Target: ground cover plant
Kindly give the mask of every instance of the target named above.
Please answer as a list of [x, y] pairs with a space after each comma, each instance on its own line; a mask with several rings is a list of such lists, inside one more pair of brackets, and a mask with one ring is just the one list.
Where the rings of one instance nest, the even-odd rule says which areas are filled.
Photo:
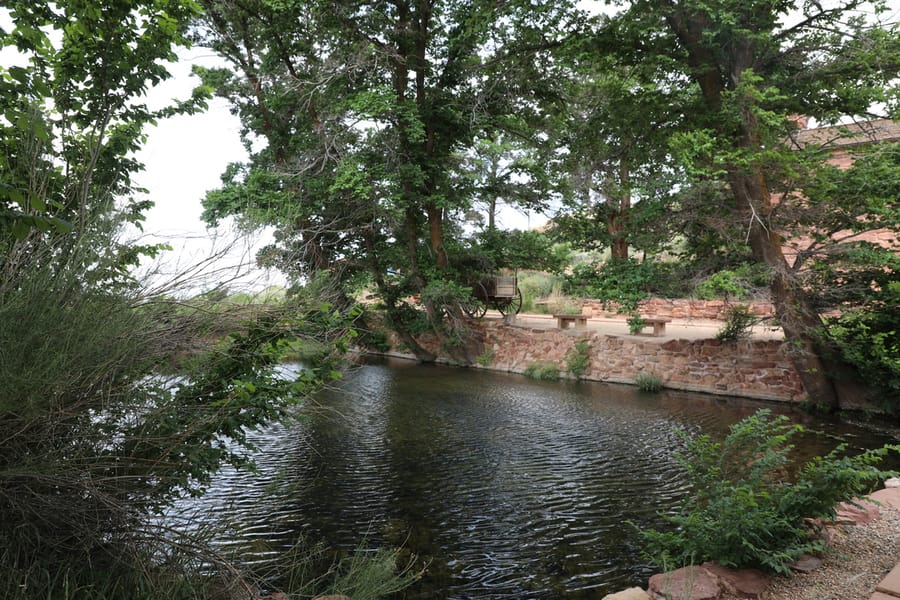
[[786, 416], [773, 416], [769, 410], [762, 410], [733, 425], [722, 442], [716, 442], [706, 435], [694, 438], [681, 431], [686, 450], [676, 455], [678, 462], [687, 472], [692, 490], [677, 513], [665, 516], [672, 529], [642, 531], [649, 558], [661, 566], [682, 566], [716, 560], [728, 567], [755, 567], [783, 574], [790, 574], [789, 564], [804, 554], [825, 551], [825, 545], [812, 519], [832, 520], [837, 504], [870, 492], [882, 479], [895, 474], [879, 470], [877, 466], [889, 452], [900, 452], [900, 446], [887, 446], [848, 457], [846, 444], [839, 445], [825, 456], [818, 456], [798, 468], [791, 460], [791, 439], [804, 430], [802, 426], [792, 424]]

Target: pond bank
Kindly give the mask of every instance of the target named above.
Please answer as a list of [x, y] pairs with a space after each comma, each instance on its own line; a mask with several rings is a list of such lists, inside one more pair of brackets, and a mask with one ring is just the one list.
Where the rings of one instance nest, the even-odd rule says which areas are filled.
[[[532, 364], [557, 365], [563, 377], [574, 377], [568, 372], [570, 361], [577, 357], [576, 343], [583, 340], [587, 345], [587, 362], [580, 379], [614, 383], [634, 384], [640, 375], [657, 377], [665, 388], [780, 402], [799, 403], [808, 398], [788, 355], [786, 345], [778, 332], [770, 329], [759, 329], [748, 339], [731, 342], [720, 342], [713, 337], [721, 323], [673, 319], [662, 336], [631, 335], [623, 319], [589, 318], [587, 328], [560, 330], [548, 315], [519, 315], [512, 324], [498, 317], [487, 317], [474, 325], [484, 344], [484, 351], [473, 368], [522, 373]], [[439, 355], [439, 362], [450, 362], [431, 339], [424, 337], [419, 343]], [[401, 351], [395, 339], [391, 337], [392, 349], [387, 355], [409, 358], [414, 357]]]

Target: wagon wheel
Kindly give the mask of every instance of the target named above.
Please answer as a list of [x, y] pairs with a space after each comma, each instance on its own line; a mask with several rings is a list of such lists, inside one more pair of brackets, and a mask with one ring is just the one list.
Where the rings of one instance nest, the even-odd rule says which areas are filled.
[[517, 288], [514, 296], [508, 298], [496, 299], [495, 304], [498, 311], [504, 316], [511, 314], [518, 314], [521, 309], [523, 301], [521, 291]]
[[460, 305], [462, 309], [469, 317], [476, 318], [481, 318], [486, 314], [487, 306], [482, 299], [487, 295], [481, 283], [476, 283], [469, 297], [461, 301]]

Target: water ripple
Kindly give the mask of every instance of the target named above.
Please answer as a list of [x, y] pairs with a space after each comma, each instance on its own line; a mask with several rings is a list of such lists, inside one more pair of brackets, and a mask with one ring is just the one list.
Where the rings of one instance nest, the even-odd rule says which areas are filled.
[[516, 376], [446, 368], [396, 364], [363, 366], [353, 370], [338, 388], [324, 393], [304, 407], [301, 422], [288, 428], [277, 426], [248, 436], [259, 446], [257, 475], [224, 470], [205, 499], [183, 501], [178, 508], [229, 517], [229, 531], [220, 538], [223, 547], [243, 554], [248, 564], [262, 564], [293, 545], [301, 534], [336, 548], [352, 549], [361, 544], [403, 546], [429, 564], [423, 581], [406, 593], [406, 598], [596, 598], [630, 585], [643, 584], [648, 573], [633, 527], [659, 526], [659, 513], [671, 510], [689, 490], [672, 454], [681, 447], [677, 429], [721, 435], [728, 425], [755, 411], [759, 404], [687, 394], [644, 395], [629, 387], [596, 384], [538, 383]]

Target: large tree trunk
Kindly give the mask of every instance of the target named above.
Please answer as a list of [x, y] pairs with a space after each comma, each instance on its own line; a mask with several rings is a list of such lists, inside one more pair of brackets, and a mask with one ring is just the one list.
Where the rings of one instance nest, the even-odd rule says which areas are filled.
[[763, 220], [771, 212], [771, 200], [763, 174], [759, 171], [748, 173], [733, 172], [729, 177], [732, 190], [738, 202], [738, 211], [749, 228], [748, 239], [754, 258], [769, 268], [771, 279], [770, 288], [776, 314], [782, 327], [792, 362], [812, 402], [822, 411], [831, 412], [840, 408], [839, 394], [830, 375], [835, 372], [835, 365], [828, 365], [822, 355], [821, 340], [822, 321], [812, 306], [809, 298], [794, 276], [783, 253], [783, 237]]
[[[762, 165], [734, 166], [729, 170], [728, 181], [736, 203], [736, 215], [748, 228], [748, 241], [755, 259], [769, 268], [772, 279], [770, 288], [777, 316], [781, 323], [794, 365], [812, 402], [822, 410], [831, 411], [839, 409], [840, 397], [831, 374], [835, 373], [834, 366], [826, 364], [820, 344], [822, 323], [810, 300], [791, 272], [782, 250], [782, 237], [769, 220], [772, 210], [771, 198]], [[688, 61], [693, 70], [693, 78], [698, 85], [709, 108], [714, 111], [722, 110], [727, 81], [736, 90], [746, 71], [752, 70], [754, 63], [754, 40], [749, 37], [734, 39], [724, 58], [714, 53], [705, 40], [710, 18], [705, 14], [674, 7], [666, 21], [688, 52]], [[736, 146], [755, 152], [761, 151], [760, 127], [753, 109], [754, 99], [748, 98], [747, 106], [740, 111], [740, 131], [724, 130], [719, 133], [733, 139]]]
[[626, 161], [620, 159], [618, 188], [614, 198], [609, 199], [615, 204], [615, 209], [611, 210], [607, 219], [607, 229], [611, 239], [611, 257], [614, 259], [627, 260], [629, 243], [628, 236], [628, 220], [631, 207], [630, 178], [630, 170]]

